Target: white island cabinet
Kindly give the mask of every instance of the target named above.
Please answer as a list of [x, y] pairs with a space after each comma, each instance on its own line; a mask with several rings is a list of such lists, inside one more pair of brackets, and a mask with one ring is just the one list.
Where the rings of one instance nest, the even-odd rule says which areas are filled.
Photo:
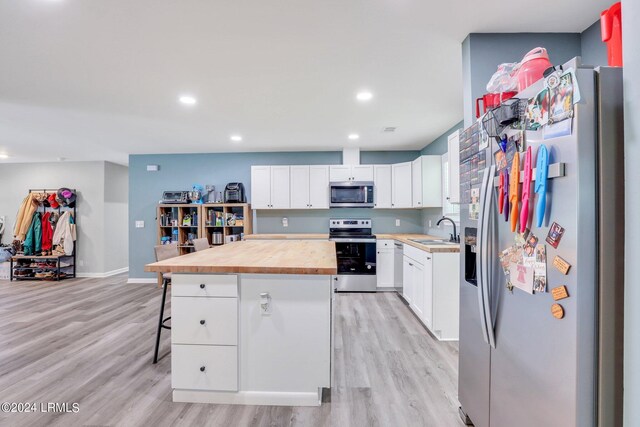
[[322, 389], [331, 387], [332, 321], [333, 288], [331, 275], [337, 273], [334, 242], [322, 241], [243, 241], [151, 264], [146, 267], [147, 271], [172, 272], [171, 301], [171, 379], [174, 402], [293, 406], [317, 406], [321, 404]]

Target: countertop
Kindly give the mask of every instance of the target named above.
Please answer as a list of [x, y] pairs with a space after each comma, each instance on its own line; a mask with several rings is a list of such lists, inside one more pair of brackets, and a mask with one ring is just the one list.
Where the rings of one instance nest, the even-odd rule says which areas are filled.
[[[410, 239], [441, 239], [440, 237], [422, 234], [376, 234], [377, 240], [395, 240], [403, 243], [431, 253], [440, 252], [459, 253], [459, 245], [435, 244], [430, 244], [426, 245], [411, 241]], [[253, 241], [262, 240], [325, 240], [329, 238], [328, 234], [316, 233], [293, 233], [289, 234], [253, 234], [245, 235], [245, 239]]]
[[335, 246], [334, 242], [311, 240], [293, 240], [273, 239], [268, 241], [240, 241], [146, 265], [144, 271], [163, 273], [239, 273], [332, 275], [337, 274], [337, 264]]

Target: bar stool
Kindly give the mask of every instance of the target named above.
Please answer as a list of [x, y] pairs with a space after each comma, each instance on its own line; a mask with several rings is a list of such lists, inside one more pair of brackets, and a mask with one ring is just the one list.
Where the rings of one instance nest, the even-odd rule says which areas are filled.
[[210, 247], [208, 239], [206, 237], [204, 238], [193, 239], [193, 243], [195, 251], [199, 251], [207, 249], [211, 248]]
[[[164, 318], [165, 305], [167, 289], [171, 282], [171, 273], [163, 273], [163, 278], [162, 282], [163, 290], [158, 324], [153, 363], [156, 364], [158, 360], [158, 356], [161, 333], [162, 328], [171, 330], [171, 327], [164, 324], [171, 319], [171, 316]], [[159, 245], [154, 247], [156, 261], [162, 261], [179, 256], [179, 252], [177, 243], [166, 245]]]

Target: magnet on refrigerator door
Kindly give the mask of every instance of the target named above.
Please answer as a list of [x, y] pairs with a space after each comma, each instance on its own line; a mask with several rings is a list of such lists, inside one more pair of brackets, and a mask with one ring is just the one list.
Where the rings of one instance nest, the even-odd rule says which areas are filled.
[[564, 316], [564, 309], [560, 304], [556, 303], [554, 303], [551, 307], [551, 312], [554, 317], [558, 319], [562, 319]]
[[536, 174], [534, 190], [538, 197], [536, 208], [536, 223], [537, 227], [541, 227], [543, 223], [546, 209], [546, 201], [547, 183], [548, 175], [549, 157], [547, 149], [545, 145], [540, 145], [537, 153], [536, 170]]
[[552, 247], [557, 248], [564, 233], [565, 229], [555, 222], [553, 222], [549, 230], [548, 234], [546, 238], [546, 242], [549, 243]]
[[570, 270], [571, 266], [567, 261], [563, 259], [559, 256], [556, 256], [553, 261], [553, 263], [554, 267], [564, 275], [568, 274], [569, 270]]
[[556, 287], [551, 290], [551, 293], [555, 301], [561, 300], [565, 298], [568, 298], [569, 296], [566, 286], [562, 285]]
[[510, 208], [511, 214], [511, 231], [515, 233], [519, 214], [519, 209], [518, 205], [519, 201], [519, 189], [520, 173], [519, 156], [517, 152], [513, 159], [511, 171], [510, 175], [509, 196], [509, 200], [511, 204]]

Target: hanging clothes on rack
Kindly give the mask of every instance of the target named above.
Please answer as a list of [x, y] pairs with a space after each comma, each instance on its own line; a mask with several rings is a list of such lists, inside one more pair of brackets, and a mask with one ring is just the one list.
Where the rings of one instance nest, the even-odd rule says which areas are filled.
[[34, 193], [30, 193], [23, 201], [16, 216], [16, 221], [14, 229], [14, 239], [23, 242], [29, 229], [30, 229], [33, 216], [39, 205]]
[[32, 218], [31, 224], [26, 235], [23, 246], [24, 254], [27, 255], [36, 255], [41, 253], [42, 233], [41, 213], [35, 212]]
[[74, 219], [70, 212], [66, 211], [59, 218], [54, 231], [52, 242], [55, 247], [54, 253], [60, 255], [66, 255], [68, 256], [73, 255], [75, 235], [75, 224]]
[[42, 247], [43, 255], [49, 254], [52, 250], [53, 228], [50, 221], [51, 217], [51, 212], [45, 212], [41, 219], [42, 229]]

